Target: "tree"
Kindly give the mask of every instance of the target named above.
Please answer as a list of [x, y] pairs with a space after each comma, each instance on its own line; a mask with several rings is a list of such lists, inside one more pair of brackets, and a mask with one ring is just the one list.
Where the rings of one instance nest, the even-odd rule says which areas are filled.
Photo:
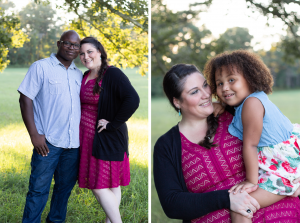
[[239, 27], [233, 27], [235, 28], [230, 28], [226, 30], [223, 34], [220, 35], [220, 39], [224, 39], [224, 41], [228, 43], [228, 47], [227, 45], [226, 50], [230, 50], [230, 51], [234, 50], [243, 49], [252, 49], [252, 47], [250, 45], [253, 36], [249, 34], [249, 30], [247, 28]]
[[[65, 0], [64, 6], [68, 6], [69, 11], [74, 11], [79, 17], [82, 16], [79, 9], [81, 7], [88, 9], [92, 8], [92, 12], [102, 12], [106, 10], [111, 13], [116, 15], [122, 19], [124, 24], [131, 23], [137, 27], [141, 29], [142, 32], [148, 33], [148, 4], [147, 0], [118, 0], [114, 1], [110, 0], [98, 0], [94, 1], [88, 0]], [[88, 14], [89, 22], [95, 19], [104, 21], [105, 17], [96, 15]]]
[[[203, 69], [203, 67], [208, 58], [223, 51], [227, 45], [223, 40], [223, 39], [219, 41], [212, 39], [211, 32], [203, 26], [204, 27], [199, 28], [194, 25], [198, 18], [198, 14], [202, 11], [206, 9], [205, 4], [207, 4], [211, 1], [190, 5], [190, 9], [186, 11], [173, 12], [167, 8], [167, 6], [163, 4], [161, 0], [152, 0], [152, 17], [151, 30], [152, 28], [151, 44], [152, 76], [162, 75], [173, 65], [177, 63], [193, 63]], [[209, 38], [210, 42], [207, 41]]]
[[[29, 65], [38, 60], [44, 58], [49, 57], [52, 52], [56, 52], [57, 49], [56, 42], [59, 38], [62, 31], [61, 28], [56, 25], [56, 21], [53, 20], [56, 15], [55, 9], [54, 11], [49, 4], [43, 4], [39, 5], [34, 3], [28, 3], [19, 13], [21, 21], [21, 28], [30, 39], [30, 41], [24, 44], [23, 48], [10, 50], [9, 56], [10, 56], [12, 66], [13, 65]], [[60, 20], [59, 16], [57, 19]]]
[[266, 52], [262, 50], [258, 52], [259, 54], [262, 58], [264, 62], [270, 70], [274, 78], [274, 87], [279, 88], [295, 88], [300, 86], [300, 77], [299, 73], [300, 69], [300, 59], [296, 59], [295, 64], [296, 65], [292, 65], [286, 62], [282, 59], [284, 56], [284, 52], [283, 48], [282, 43], [275, 43], [277, 44], [273, 44], [270, 50]]
[[[283, 58], [288, 62], [292, 63], [296, 61], [290, 57], [300, 58], [300, 37], [299, 33], [300, 29], [300, 1], [286, 0], [272, 0], [260, 2], [257, 2], [257, 0], [246, 0], [248, 7], [253, 10], [257, 10], [269, 19], [272, 18], [277, 18], [281, 19], [288, 28], [288, 37], [284, 38], [283, 41], [282, 48], [285, 55]], [[291, 11], [286, 11], [288, 7]]]
[[[296, 64], [297, 66], [297, 60], [299, 63], [300, 55], [300, 50], [299, 46], [300, 42], [300, 38], [295, 38], [293, 33], [288, 30], [287, 33], [287, 35], [281, 38], [282, 40], [281, 44], [280, 46], [284, 53], [283, 58], [284, 61], [290, 64]], [[300, 24], [294, 27], [294, 29], [300, 31], [299, 26], [300, 28]]]
[[20, 26], [20, 21], [18, 17], [13, 14], [10, 15], [6, 14], [5, 10], [6, 10], [13, 6], [14, 5], [10, 2], [6, 1], [7, 2], [0, 2], [0, 71], [2, 72], [7, 66], [10, 62], [10, 61], [7, 57], [9, 50], [9, 48], [16, 47], [14, 48], [19, 48], [23, 46], [24, 42], [27, 41], [27, 36], [21, 31]]
[[[11, 65], [30, 65], [35, 61], [39, 60], [43, 58], [49, 57], [52, 52], [56, 52], [57, 49], [56, 42], [59, 38], [62, 31], [61, 31], [60, 27], [56, 26], [56, 21], [53, 20], [56, 14], [55, 10], [53, 10], [49, 4], [43, 4], [39, 5], [34, 3], [28, 3], [19, 13], [21, 21], [21, 27], [30, 39], [30, 41], [24, 44], [23, 48], [19, 49], [14, 49], [10, 50], [9, 55], [11, 59]], [[59, 20], [59, 16], [57, 19]]]
[[[110, 0], [98, 0], [94, 1], [90, 0], [65, 0], [63, 6], [60, 6], [68, 11], [72, 11], [79, 17], [72, 22], [71, 28], [74, 29], [83, 36], [89, 36], [91, 35], [99, 39], [107, 50], [111, 63], [120, 65], [124, 68], [129, 67], [140, 67], [139, 72], [143, 75], [147, 72], [148, 68], [148, 9], [147, 0], [118, 0], [114, 1]], [[40, 2], [43, 0], [36, 0], [36, 2]]]
[[207, 9], [206, 3], [207, 5], [212, 1], [204, 1], [201, 3], [191, 4], [189, 10], [174, 12], [168, 9], [167, 6], [162, 3], [162, 0], [152, 0], [151, 42], [151, 82], [152, 96], [159, 96], [163, 95], [162, 90], [162, 77], [171, 66], [178, 63], [182, 63], [195, 64], [201, 70], [208, 59], [213, 56], [224, 51], [228, 44], [224, 39], [216, 40], [212, 38], [211, 33], [205, 26], [199, 28], [195, 24], [198, 19], [199, 13]]

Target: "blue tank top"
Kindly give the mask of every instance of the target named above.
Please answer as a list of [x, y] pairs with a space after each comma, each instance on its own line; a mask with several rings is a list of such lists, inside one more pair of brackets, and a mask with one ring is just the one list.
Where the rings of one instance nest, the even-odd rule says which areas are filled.
[[250, 97], [255, 97], [259, 99], [264, 107], [265, 113], [263, 120], [263, 128], [261, 136], [258, 147], [275, 145], [284, 141], [290, 138], [293, 129], [293, 125], [287, 117], [283, 115], [276, 105], [271, 102], [266, 94], [262, 91], [260, 92], [255, 92], [251, 94], [244, 100], [242, 104], [235, 108], [235, 115], [231, 123], [228, 128], [230, 134], [237, 137], [241, 140], [243, 140], [243, 134], [242, 115], [242, 111], [243, 105], [246, 99]]

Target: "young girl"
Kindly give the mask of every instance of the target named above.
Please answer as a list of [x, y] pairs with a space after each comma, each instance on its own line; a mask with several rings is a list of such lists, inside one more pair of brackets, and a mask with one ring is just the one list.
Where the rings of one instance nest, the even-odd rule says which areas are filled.
[[[286, 196], [292, 195], [299, 187], [299, 183], [294, 184], [293, 180], [300, 176], [300, 161], [298, 140], [300, 143], [300, 126], [297, 124], [293, 125], [268, 98], [267, 94], [272, 92], [273, 79], [269, 70], [259, 57], [252, 53], [241, 50], [230, 53], [225, 53], [218, 55], [212, 59], [206, 64], [204, 72], [208, 79], [213, 93], [220, 101], [235, 108], [235, 115], [228, 129], [229, 133], [243, 141], [243, 157], [246, 169], [246, 180], [232, 187], [229, 192], [236, 193], [259, 184], [259, 188], [251, 194], [259, 203], [263, 207], [268, 206], [282, 199]], [[252, 221], [237, 213], [231, 212], [232, 222], [250, 222]], [[250, 212], [251, 207], [245, 211]]]

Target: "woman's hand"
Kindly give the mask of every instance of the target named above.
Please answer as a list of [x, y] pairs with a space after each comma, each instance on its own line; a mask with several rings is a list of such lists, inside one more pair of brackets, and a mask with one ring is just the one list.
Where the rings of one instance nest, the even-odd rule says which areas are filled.
[[[292, 197], [298, 197], [300, 194], [300, 187], [298, 187], [298, 188], [294, 193], [294, 194], [290, 196]], [[292, 182], [295, 184], [299, 182], [300, 182], [300, 177], [296, 179]]]
[[214, 116], [215, 117], [216, 117], [220, 115], [225, 111], [225, 106], [224, 108], [220, 102], [214, 102], [212, 103], [214, 110], [213, 112]]
[[99, 133], [104, 129], [106, 129], [107, 122], [108, 123], [110, 122], [104, 119], [102, 119], [98, 121], [97, 129], [98, 128], [99, 128], [101, 129], [97, 132]]
[[[250, 219], [252, 218], [254, 213], [261, 208], [258, 202], [246, 192], [244, 191], [245, 192], [237, 193], [238, 194], [231, 193], [229, 194], [230, 200], [230, 210], [240, 214]], [[247, 211], [249, 208], [251, 211], [249, 214]]]
[[[250, 189], [251, 191], [251, 192], [255, 190], [251, 190], [251, 188], [258, 186], [254, 184], [253, 184], [250, 182], [246, 180], [247, 181], [240, 182], [242, 183], [237, 184], [230, 188], [229, 192], [228, 190], [229, 193], [233, 192], [235, 195], [238, 191], [242, 192], [247, 191], [245, 192], [251, 193], [246, 189]], [[257, 189], [256, 187], [255, 191], [256, 189]]]

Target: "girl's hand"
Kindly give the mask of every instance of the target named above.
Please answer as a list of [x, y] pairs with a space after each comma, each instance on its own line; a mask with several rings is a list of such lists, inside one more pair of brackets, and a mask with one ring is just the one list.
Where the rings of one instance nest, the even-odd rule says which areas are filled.
[[[254, 213], [261, 208], [258, 202], [252, 197], [249, 194], [244, 191], [244, 192], [239, 193], [235, 194], [231, 193], [229, 194], [230, 202], [230, 210], [231, 210], [240, 214], [250, 219], [252, 218]], [[247, 211], [249, 208], [251, 211], [249, 214]]]
[[97, 132], [99, 133], [104, 129], [106, 129], [107, 122], [108, 123], [110, 122], [104, 119], [102, 119], [98, 121], [97, 129], [98, 128], [99, 128], [101, 129]]
[[246, 180], [247, 181], [240, 182], [242, 183], [237, 184], [230, 188], [229, 193], [233, 192], [233, 194], [236, 194], [239, 190], [242, 194], [242, 192], [247, 191], [249, 191], [246, 189], [250, 189], [252, 193], [253, 190], [251, 190], [255, 188], [253, 187], [256, 187], [255, 191], [257, 189], [257, 185], [253, 184]]
[[[298, 197], [300, 194], [300, 187], [298, 187], [298, 188], [294, 193], [294, 194], [290, 196], [292, 197]], [[296, 179], [292, 182], [295, 183], [295, 184], [299, 182], [300, 182], [300, 177]]]
[[220, 115], [225, 111], [225, 106], [224, 108], [220, 102], [213, 102], [212, 104], [214, 109], [214, 113], [213, 111], [214, 117], [216, 117]]

